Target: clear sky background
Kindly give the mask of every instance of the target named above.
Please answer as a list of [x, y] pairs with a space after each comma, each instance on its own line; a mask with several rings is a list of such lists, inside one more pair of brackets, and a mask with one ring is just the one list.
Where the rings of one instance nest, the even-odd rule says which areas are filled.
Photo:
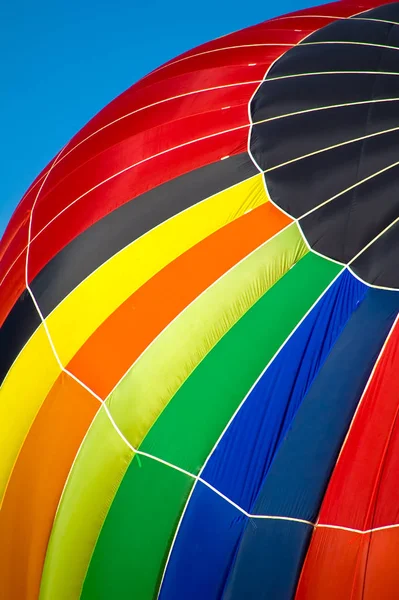
[[151, 0], [40, 0], [2, 0], [0, 12], [0, 124], [1, 133], [0, 160], [1, 169], [0, 230], [2, 234], [13, 211], [24, 192], [34, 178], [67, 141], [95, 114], [112, 99], [154, 68], [177, 55], [206, 41], [281, 14], [320, 3], [315, 0], [260, 0], [253, 2], [242, 0]]

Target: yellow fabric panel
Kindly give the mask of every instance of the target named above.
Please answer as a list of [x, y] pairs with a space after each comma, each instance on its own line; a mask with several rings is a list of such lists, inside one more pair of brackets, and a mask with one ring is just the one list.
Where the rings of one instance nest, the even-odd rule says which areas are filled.
[[179, 388], [200, 362], [222, 337], [268, 289], [308, 252], [297, 225], [294, 223], [268, 241], [238, 264], [201, 295], [166, 328], [133, 365], [127, 374], [107, 400], [110, 411], [118, 426], [132, 445], [137, 448], [156, 419]]
[[0, 505], [3, 498], [6, 486], [13, 467], [26, 436], [44, 400], [61, 371], [52, 350], [43, 325], [40, 325], [22, 350], [9, 371], [0, 389]]
[[77, 600], [80, 596], [81, 589], [94, 547], [111, 503], [119, 485], [134, 454], [119, 435], [102, 407], [97, 414], [86, 436], [72, 469], [59, 506], [50, 538], [45, 561], [40, 590], [40, 600]]
[[66, 365], [82, 345], [109, 315], [114, 311], [135, 291], [164, 267], [190, 248], [220, 228], [252, 209], [267, 201], [261, 173], [211, 197], [172, 218], [150, 231], [115, 255], [80, 284], [46, 319], [52, 339], [56, 348], [62, 364]]

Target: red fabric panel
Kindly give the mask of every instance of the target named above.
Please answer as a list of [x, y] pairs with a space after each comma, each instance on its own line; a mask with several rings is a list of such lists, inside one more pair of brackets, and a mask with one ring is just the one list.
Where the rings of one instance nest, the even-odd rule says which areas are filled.
[[318, 528], [313, 535], [311, 544], [298, 585], [295, 600], [397, 600], [399, 585], [399, 570], [398, 566], [399, 546], [399, 527], [380, 530], [365, 534], [338, 529]]
[[26, 250], [24, 250], [9, 272], [0, 286], [0, 327], [1, 327], [7, 316], [25, 288], [25, 272]]

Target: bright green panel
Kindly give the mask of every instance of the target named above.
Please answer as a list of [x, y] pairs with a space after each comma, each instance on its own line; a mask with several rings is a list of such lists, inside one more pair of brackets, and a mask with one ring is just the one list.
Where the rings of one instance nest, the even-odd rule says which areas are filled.
[[[142, 450], [163, 458], [192, 472], [197, 473], [232, 414], [273, 355], [299, 321], [341, 269], [339, 265], [309, 253], [266, 293], [233, 327], [210, 352], [181, 387], [155, 423], [141, 445]], [[152, 478], [147, 463], [140, 468], [136, 457], [129, 468], [107, 516], [93, 555], [83, 590], [83, 599], [130, 598], [148, 600], [156, 596], [158, 582], [176, 524], [191, 486], [189, 478], [184, 488], [169, 489], [172, 468], [158, 468], [158, 476]], [[165, 489], [169, 490], [165, 503]]]

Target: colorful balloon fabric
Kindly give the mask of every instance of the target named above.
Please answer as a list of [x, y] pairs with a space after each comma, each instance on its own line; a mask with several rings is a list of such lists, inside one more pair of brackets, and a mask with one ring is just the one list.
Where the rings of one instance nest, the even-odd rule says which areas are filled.
[[399, 598], [399, 186], [399, 2], [345, 0], [279, 17], [205, 44], [156, 69], [103, 109], [60, 151], [26, 192], [10, 221], [1, 244], [1, 288], [0, 499], [0, 597], [9, 600], [144, 599], [177, 600], [393, 600]]

